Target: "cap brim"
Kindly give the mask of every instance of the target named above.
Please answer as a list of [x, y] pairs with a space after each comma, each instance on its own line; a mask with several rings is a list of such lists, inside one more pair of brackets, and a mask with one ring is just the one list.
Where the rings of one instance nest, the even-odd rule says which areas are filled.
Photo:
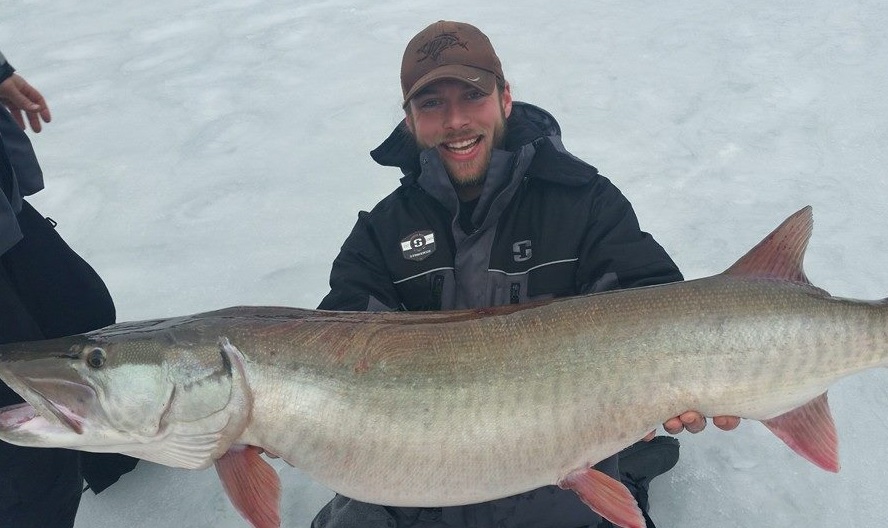
[[491, 94], [496, 88], [496, 74], [486, 70], [463, 65], [444, 65], [433, 70], [417, 80], [405, 96], [403, 105], [406, 107], [412, 97], [432, 83], [442, 80], [454, 80], [463, 82], [472, 86], [487, 94]]

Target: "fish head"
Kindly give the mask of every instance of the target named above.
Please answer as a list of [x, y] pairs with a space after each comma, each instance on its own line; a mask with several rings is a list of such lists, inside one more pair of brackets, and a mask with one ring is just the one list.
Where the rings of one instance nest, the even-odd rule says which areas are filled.
[[25, 403], [0, 409], [0, 439], [21, 446], [66, 448], [96, 452], [117, 452], [176, 467], [199, 468], [212, 464], [243, 431], [250, 409], [250, 394], [245, 380], [244, 357], [225, 339], [209, 343], [185, 341], [175, 337], [158, 338], [157, 334], [101, 332], [44, 341], [0, 346], [0, 378], [24, 399]]

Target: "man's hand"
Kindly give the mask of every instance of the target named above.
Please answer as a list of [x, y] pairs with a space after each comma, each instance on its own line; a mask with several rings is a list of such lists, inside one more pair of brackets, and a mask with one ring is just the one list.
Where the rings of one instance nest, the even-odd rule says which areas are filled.
[[[688, 431], [692, 433], [697, 433], [703, 430], [706, 425], [706, 418], [699, 413], [694, 411], [688, 411], [678, 416], [666, 421], [663, 426], [666, 431], [671, 434], [677, 434], [686, 429]], [[740, 423], [740, 418], [735, 416], [717, 416], [712, 418], [713, 423], [719, 428], [723, 430], [728, 431], [735, 429]]]
[[48, 124], [51, 120], [51, 115], [47, 104], [41, 93], [20, 76], [15, 73], [0, 84], [0, 103], [7, 107], [12, 116], [23, 130], [27, 128], [23, 114], [24, 112], [32, 129], [36, 134], [42, 130], [41, 119]]

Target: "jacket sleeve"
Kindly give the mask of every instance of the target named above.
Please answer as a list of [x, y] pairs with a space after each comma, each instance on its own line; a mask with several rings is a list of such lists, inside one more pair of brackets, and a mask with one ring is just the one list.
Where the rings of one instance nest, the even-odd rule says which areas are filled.
[[651, 235], [641, 230], [635, 213], [630, 203], [610, 181], [601, 176], [587, 221], [586, 234], [581, 245], [577, 275], [577, 288], [580, 293], [588, 293], [681, 281], [683, 278], [675, 263]]
[[13, 74], [15, 70], [7, 61], [1, 50], [0, 53], [0, 82], [3, 82]]
[[362, 311], [388, 311], [397, 310], [400, 303], [390, 275], [386, 270], [384, 259], [379, 247], [378, 239], [373, 232], [368, 218], [369, 214], [363, 211], [358, 214], [358, 220], [352, 231], [344, 243], [333, 263], [330, 278], [330, 290], [317, 308], [327, 310]]

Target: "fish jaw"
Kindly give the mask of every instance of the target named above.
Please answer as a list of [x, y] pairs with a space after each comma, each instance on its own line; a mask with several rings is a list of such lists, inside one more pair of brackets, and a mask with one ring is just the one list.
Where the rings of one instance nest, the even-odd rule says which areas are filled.
[[72, 415], [65, 409], [57, 408], [52, 415], [60, 415], [66, 425], [62, 426], [38, 413], [30, 403], [23, 403], [0, 409], [0, 436], [7, 442], [22, 446], [35, 447], [47, 446], [48, 442], [57, 444], [62, 438], [71, 436], [72, 441], [82, 434], [82, 423], [77, 416]]
[[24, 399], [25, 403], [10, 406], [0, 409], [0, 439], [13, 444], [28, 447], [57, 447], [62, 448], [75, 447], [85, 442], [96, 442], [100, 436], [102, 443], [109, 443], [118, 446], [121, 439], [109, 434], [97, 435], [97, 424], [105, 419], [96, 390], [73, 371], [60, 366], [58, 360], [36, 359], [29, 362], [20, 362], [0, 365], [0, 378]]

